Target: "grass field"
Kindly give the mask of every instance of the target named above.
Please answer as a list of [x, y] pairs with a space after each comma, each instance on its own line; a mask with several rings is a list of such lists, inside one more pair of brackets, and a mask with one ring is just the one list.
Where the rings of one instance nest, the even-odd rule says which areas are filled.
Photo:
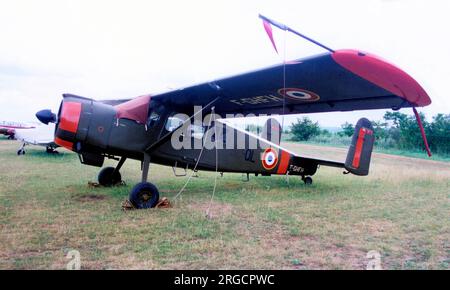
[[[250, 182], [242, 182], [241, 174], [226, 174], [218, 180], [217, 191], [211, 206], [211, 219], [204, 218], [213, 186], [213, 173], [200, 172], [199, 177], [192, 180], [173, 208], [122, 212], [121, 205], [131, 187], [140, 180], [140, 163], [127, 160], [121, 173], [128, 186], [109, 188], [88, 188], [87, 181], [95, 181], [99, 168], [81, 165], [76, 155], [62, 149], [60, 155], [47, 155], [41, 147], [29, 148], [25, 156], [15, 155], [19, 143], [0, 139], [0, 269], [25, 268], [64, 269], [68, 260], [65, 255], [72, 249], [80, 251], [82, 269], [120, 268], [171, 269], [365, 269], [367, 262], [366, 253], [371, 250], [380, 251], [382, 267], [386, 269], [450, 269], [450, 163], [381, 154], [374, 154], [370, 175], [366, 177], [343, 175], [339, 169], [320, 167], [312, 186], [305, 186], [299, 178], [290, 177], [288, 184], [285, 177], [251, 177]], [[162, 195], [171, 199], [186, 181], [185, 177], [174, 178], [171, 168], [151, 165], [150, 180], [158, 186]], [[346, 149], [293, 144], [285, 144], [289, 149], [310, 156], [319, 156], [341, 160], [345, 159]]]

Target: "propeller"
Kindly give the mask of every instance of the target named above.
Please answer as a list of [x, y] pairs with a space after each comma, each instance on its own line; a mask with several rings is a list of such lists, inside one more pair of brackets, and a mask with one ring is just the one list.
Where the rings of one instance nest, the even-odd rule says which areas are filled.
[[47, 109], [43, 109], [45, 110], [41, 110], [36, 113], [36, 116], [39, 121], [47, 125], [49, 123], [55, 123], [56, 121], [56, 114], [52, 113], [51, 110]]

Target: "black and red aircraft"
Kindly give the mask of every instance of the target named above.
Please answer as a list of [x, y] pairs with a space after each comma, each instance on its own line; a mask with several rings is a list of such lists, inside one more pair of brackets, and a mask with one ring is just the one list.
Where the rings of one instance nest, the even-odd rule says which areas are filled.
[[[188, 169], [243, 173], [259, 175], [298, 175], [309, 184], [319, 165], [343, 168], [353, 174], [363, 176], [368, 174], [375, 133], [371, 124], [366, 118], [360, 119], [355, 127], [355, 133], [345, 162], [340, 162], [302, 157], [281, 147], [278, 138], [264, 138], [236, 128], [219, 118], [229, 114], [292, 114], [381, 109], [398, 109], [408, 107], [420, 107], [429, 105], [431, 101], [424, 89], [409, 75], [394, 65], [372, 54], [356, 50], [330, 50], [326, 53], [227, 78], [221, 79], [155, 95], [144, 95], [134, 99], [111, 102], [104, 102], [64, 93], [58, 115], [46, 110], [38, 112], [37, 116], [43, 123], [56, 122], [55, 143], [78, 153], [82, 164], [102, 167], [105, 157], [119, 160], [117, 167], [106, 167], [100, 171], [98, 178], [100, 184], [108, 186], [121, 182], [120, 168], [128, 157], [142, 162], [142, 181], [133, 188], [129, 199], [136, 208], [153, 208], [159, 200], [158, 188], [147, 181], [150, 162]], [[265, 127], [269, 132], [272, 127], [279, 131], [281, 127], [270, 118]], [[207, 114], [211, 117], [208, 122], [198, 123], [193, 122], [198, 116]], [[207, 138], [214, 146], [204, 146]], [[190, 146], [200, 141], [201, 147]], [[186, 118], [179, 118], [180, 114]]]

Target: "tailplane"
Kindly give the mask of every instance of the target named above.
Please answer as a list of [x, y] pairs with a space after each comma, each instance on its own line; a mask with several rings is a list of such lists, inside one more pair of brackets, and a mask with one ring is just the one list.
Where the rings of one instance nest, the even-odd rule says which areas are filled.
[[282, 129], [280, 123], [274, 118], [268, 118], [262, 130], [262, 132], [261, 137], [269, 141], [278, 145], [280, 144], [281, 139]]

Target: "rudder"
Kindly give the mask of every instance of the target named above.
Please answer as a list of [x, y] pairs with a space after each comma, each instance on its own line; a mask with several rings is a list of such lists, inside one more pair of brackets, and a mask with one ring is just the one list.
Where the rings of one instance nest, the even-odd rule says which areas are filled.
[[374, 141], [375, 140], [373, 127], [370, 121], [365, 118], [361, 118], [357, 123], [355, 127], [355, 131], [353, 135], [352, 142], [349, 149], [346, 160], [345, 164], [345, 168], [350, 172], [356, 175], [364, 176], [369, 174], [369, 170]]

